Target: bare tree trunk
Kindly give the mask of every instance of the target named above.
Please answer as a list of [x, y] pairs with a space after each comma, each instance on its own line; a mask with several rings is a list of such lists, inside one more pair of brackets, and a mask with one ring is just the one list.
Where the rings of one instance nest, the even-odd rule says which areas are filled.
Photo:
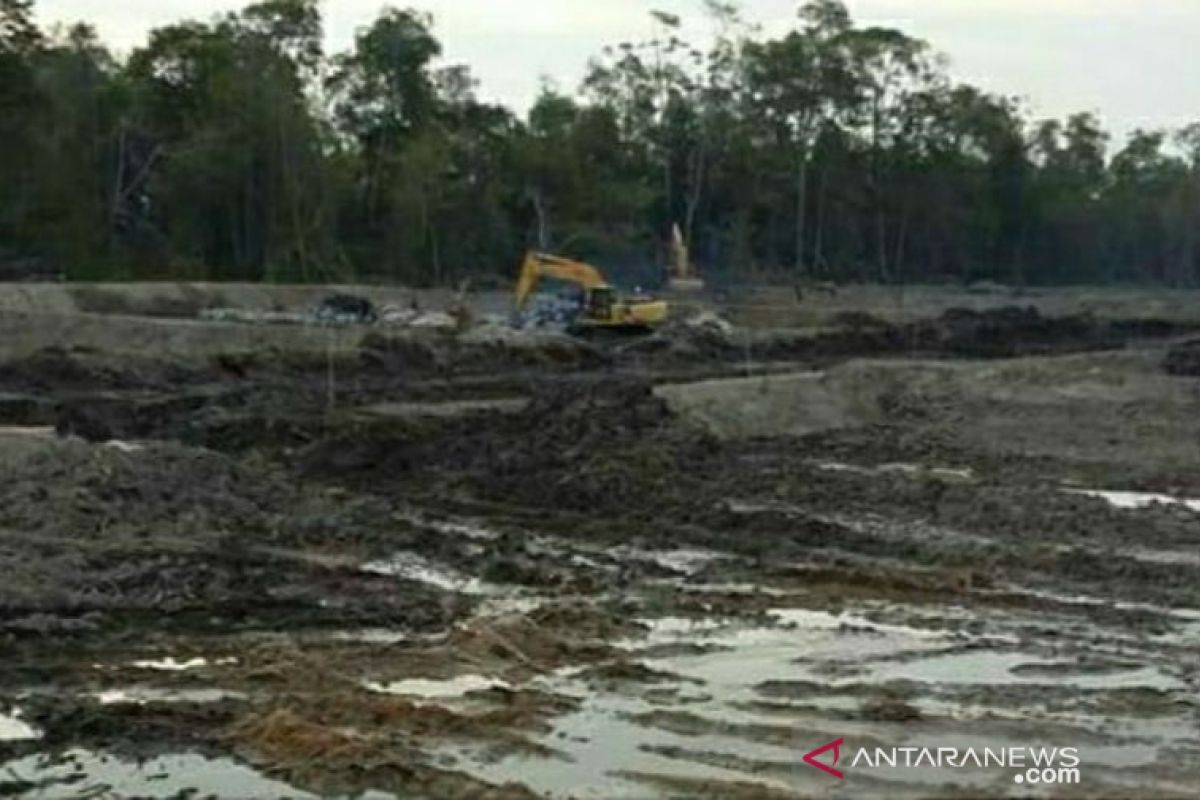
[[543, 198], [540, 188], [534, 187], [530, 191], [532, 201], [537, 219], [537, 248], [542, 251], [548, 250], [548, 245], [549, 233], [547, 216]]
[[246, 280], [255, 280], [257, 276], [252, 277], [242, 273], [242, 269], [247, 271], [254, 258], [253, 245], [253, 234], [254, 222], [252, 217], [255, 194], [255, 179], [253, 167], [247, 174], [241, 217], [239, 238], [241, 242], [242, 257], [238, 259], [239, 279]]
[[1028, 236], [1028, 225], [1022, 221], [1019, 231], [1016, 245], [1013, 256], [1013, 281], [1016, 286], [1024, 288], [1026, 283], [1024, 259]]
[[888, 267], [886, 218], [881, 207], [878, 207], [876, 215], [876, 226], [878, 257], [878, 263], [880, 280], [884, 283], [888, 283], [890, 279], [889, 265]]
[[437, 233], [432, 223], [427, 189], [421, 192], [421, 219], [422, 228], [429, 244], [430, 248], [431, 263], [433, 271], [433, 282], [435, 286], [440, 286], [442, 282], [442, 270]]
[[693, 155], [692, 184], [687, 203], [683, 233], [685, 245], [692, 251], [694, 240], [694, 224], [702, 194], [707, 162], [703, 146], [699, 146]]
[[124, 201], [124, 185], [126, 150], [126, 129], [122, 126], [118, 135], [117, 158], [117, 163], [112, 195], [110, 213], [110, 237], [115, 236], [121, 211]]
[[294, 161], [287, 130], [282, 114], [279, 114], [279, 152], [281, 168], [281, 182], [286, 198], [286, 203], [289, 213], [291, 230], [288, 235], [289, 243], [286, 249], [291, 251], [299, 266], [301, 279], [308, 280], [309, 259], [307, 241], [308, 229], [304, 224], [301, 204], [302, 192], [299, 187], [301, 171], [286, 167]]
[[437, 202], [440, 198], [440, 194], [433, 196], [434, 206], [427, 211], [426, 218], [429, 231], [432, 258], [434, 267], [435, 279], [438, 286], [442, 286], [448, 282], [448, 277], [445, 272], [445, 267], [441, 259], [440, 239], [438, 227], [433, 217], [433, 213], [436, 209]]
[[828, 180], [827, 170], [821, 170], [818, 182], [817, 202], [814, 238], [813, 266], [822, 273], [826, 273], [824, 254], [824, 228], [827, 198]]
[[895, 253], [892, 265], [892, 271], [898, 280], [902, 280], [904, 259], [910, 216], [911, 199], [909, 192], [905, 192], [902, 200], [895, 247]]
[[[242, 224], [236, 202], [229, 206], [229, 226], [230, 245], [232, 252], [233, 262], [236, 266], [242, 262], [242, 238], [240, 232]], [[219, 270], [220, 265], [205, 266], [205, 274], [211, 278], [214, 266]], [[211, 240], [205, 243], [210, 247], [219, 247], [220, 243], [213, 243]]]
[[887, 249], [887, 226], [884, 205], [884, 192], [880, 166], [881, 154], [880, 132], [881, 124], [880, 98], [877, 92], [872, 100], [872, 131], [870, 181], [875, 209], [875, 218], [879, 274], [880, 280], [886, 283], [890, 280]]
[[429, 230], [430, 236], [432, 257], [434, 269], [435, 280], [435, 284], [439, 286], [443, 285], [443, 269], [440, 257], [440, 247], [437, 232], [432, 225]]
[[[1195, 185], [1190, 189], [1191, 198], [1185, 198], [1183, 220], [1184, 241], [1181, 249], [1179, 271], [1180, 278], [1183, 284], [1190, 287], [1196, 285], [1197, 273], [1196, 257], [1197, 253], [1197, 229], [1200, 225], [1200, 169], [1195, 169]], [[1190, 204], [1188, 199], [1194, 200]]]
[[800, 151], [797, 169], [796, 241], [795, 270], [798, 278], [807, 278], [807, 266], [805, 262], [806, 228], [808, 185], [808, 175], [809, 169], [807, 148], [802, 146]]

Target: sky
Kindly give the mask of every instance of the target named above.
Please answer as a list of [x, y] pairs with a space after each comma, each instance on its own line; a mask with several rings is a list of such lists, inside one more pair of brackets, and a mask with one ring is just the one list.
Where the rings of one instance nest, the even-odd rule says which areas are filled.
[[[1119, 139], [1135, 128], [1175, 128], [1200, 120], [1200, 0], [847, 0], [852, 14], [860, 24], [896, 27], [927, 41], [949, 58], [951, 75], [997, 93], [1020, 97], [1037, 117], [1062, 117], [1078, 111], [1096, 111]], [[546, 78], [568, 91], [578, 86], [588, 58], [609, 44], [646, 37], [652, 29], [649, 10], [658, 9], [681, 15], [691, 41], [705, 41], [712, 31], [700, 0], [393, 0], [393, 4], [431, 11], [447, 63], [466, 63], [480, 81], [480, 96], [524, 111]], [[89, 20], [117, 52], [126, 52], [143, 42], [148, 29], [184, 18], [203, 19], [246, 4], [235, 0], [121, 0], [103, 4], [91, 0], [35, 0], [40, 23]], [[368, 24], [385, 4], [384, 0], [323, 0], [329, 50], [348, 48], [356, 30]], [[797, 0], [740, 0], [743, 16], [769, 33], [785, 32], [794, 23]]]

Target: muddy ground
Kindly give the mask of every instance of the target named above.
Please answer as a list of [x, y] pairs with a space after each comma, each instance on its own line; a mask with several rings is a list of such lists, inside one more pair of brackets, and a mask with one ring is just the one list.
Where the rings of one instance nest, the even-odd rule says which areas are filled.
[[[863, 307], [804, 330], [680, 323], [649, 339], [593, 342], [481, 329], [462, 334], [363, 330], [348, 350], [268, 349], [167, 358], [57, 343], [0, 362], [0, 797], [397, 797], [408, 798], [1197, 797], [1200, 788], [1200, 381], [1191, 367], [1198, 316], [1044, 314], [1022, 306], [970, 311], [966, 304], [895, 322]], [[850, 763], [859, 748], [1078, 748], [1079, 774], [1056, 786], [1030, 782], [1018, 766], [891, 768]], [[840, 738], [842, 781], [803, 762], [805, 753]]]

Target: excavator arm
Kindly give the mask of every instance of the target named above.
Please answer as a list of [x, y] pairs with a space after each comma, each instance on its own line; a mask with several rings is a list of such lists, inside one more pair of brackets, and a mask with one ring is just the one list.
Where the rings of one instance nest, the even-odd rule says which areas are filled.
[[529, 298], [543, 278], [552, 278], [575, 284], [589, 290], [608, 285], [603, 275], [595, 268], [587, 264], [542, 253], [531, 252], [526, 255], [516, 287], [514, 297], [516, 309], [520, 311], [524, 308]]

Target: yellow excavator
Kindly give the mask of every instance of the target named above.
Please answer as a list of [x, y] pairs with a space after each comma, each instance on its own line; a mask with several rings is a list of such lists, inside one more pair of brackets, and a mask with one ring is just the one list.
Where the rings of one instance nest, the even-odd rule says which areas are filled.
[[572, 333], [587, 335], [599, 332], [628, 333], [647, 333], [668, 320], [669, 310], [666, 302], [643, 296], [622, 297], [598, 269], [586, 263], [537, 252], [530, 252], [525, 257], [515, 291], [515, 304], [518, 315], [524, 310], [542, 278], [556, 279], [581, 287], [583, 294], [582, 306], [569, 322], [569, 329]]

